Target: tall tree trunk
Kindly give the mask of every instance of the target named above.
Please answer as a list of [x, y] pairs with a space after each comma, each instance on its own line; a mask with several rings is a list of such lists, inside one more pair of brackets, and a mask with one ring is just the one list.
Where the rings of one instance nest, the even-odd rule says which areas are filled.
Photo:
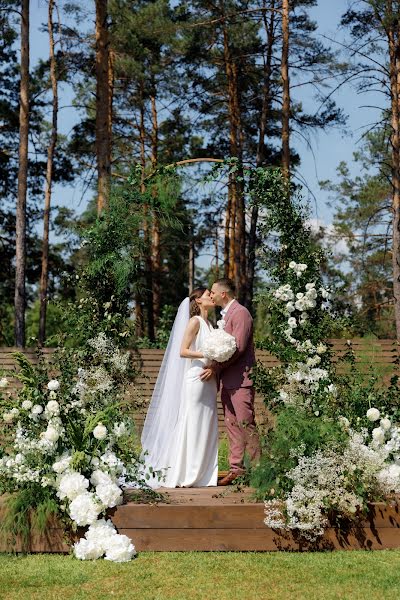
[[[263, 86], [262, 103], [259, 126], [259, 133], [256, 158], [256, 166], [261, 168], [265, 159], [265, 141], [267, 121], [271, 106], [271, 91], [272, 57], [275, 38], [274, 32], [275, 30], [275, 0], [271, 0], [270, 4], [271, 12], [268, 20], [267, 10], [263, 12], [263, 20], [267, 44], [263, 72]], [[256, 257], [257, 233], [258, 216], [259, 211], [256, 203], [252, 209], [249, 235], [248, 242], [247, 280], [247, 300], [246, 305], [252, 312], [253, 304]], [[263, 7], [266, 8], [266, 1], [264, 0]]]
[[400, 103], [400, 38], [397, 23], [394, 18], [392, 0], [387, 0], [386, 8], [388, 20], [387, 31], [389, 46], [390, 68], [391, 112], [391, 117], [392, 133], [391, 137], [392, 155], [392, 197], [393, 229], [392, 252], [393, 280], [394, 309], [395, 317], [397, 339], [400, 340]]
[[289, 180], [290, 174], [290, 92], [289, 69], [289, 0], [282, 0], [282, 45], [281, 68], [281, 73], [283, 92], [282, 115], [282, 167], [284, 176]]
[[[227, 83], [228, 107], [228, 115], [230, 127], [229, 137], [230, 141], [230, 156], [237, 158], [239, 162], [239, 171], [230, 175], [228, 193], [230, 197], [228, 204], [231, 208], [229, 217], [230, 231], [229, 266], [229, 275], [234, 281], [238, 298], [241, 302], [245, 301], [246, 275], [246, 244], [245, 209], [243, 186], [242, 182], [238, 181], [238, 175], [242, 175], [243, 145], [243, 138], [239, 89], [239, 79], [238, 66], [233, 57], [230, 46], [228, 30], [224, 21], [223, 29], [224, 61]], [[224, 14], [224, 8], [222, 4], [222, 14]]]
[[111, 122], [110, 124], [111, 110], [110, 67], [109, 36], [107, 22], [108, 11], [108, 0], [96, 0], [96, 150], [98, 181], [98, 187], [97, 210], [99, 215], [108, 204], [110, 184], [111, 166]]
[[195, 253], [194, 242], [193, 227], [190, 225], [189, 234], [189, 282], [188, 280], [189, 294], [193, 291], [195, 284]]
[[29, 113], [29, 0], [22, 0], [21, 7], [21, 71], [20, 94], [19, 129], [19, 157], [16, 217], [16, 260], [15, 283], [15, 343], [17, 347], [25, 347], [25, 318], [26, 296], [25, 284], [26, 268], [26, 206], [28, 171]]
[[58, 86], [56, 70], [56, 63], [54, 41], [54, 25], [53, 20], [54, 0], [49, 0], [48, 13], [49, 46], [50, 68], [50, 75], [52, 90], [53, 101], [52, 114], [52, 126], [50, 140], [47, 152], [47, 159], [45, 191], [44, 219], [42, 249], [41, 274], [39, 292], [40, 307], [39, 324], [39, 342], [42, 346], [46, 337], [46, 323], [48, 280], [49, 235], [51, 197], [52, 193], [53, 163], [57, 139], [58, 101]]
[[[161, 307], [161, 239], [160, 224], [158, 216], [154, 211], [152, 225], [152, 248], [151, 253], [152, 259], [153, 281], [153, 305], [154, 321], [155, 327], [157, 327], [160, 315]], [[159, 136], [158, 127], [158, 119], [155, 88], [155, 81], [154, 84], [154, 92], [151, 96], [152, 129], [151, 142], [151, 161], [153, 170], [157, 169], [158, 161], [158, 140]], [[154, 188], [154, 193], [157, 193], [156, 188]]]
[[[145, 129], [144, 104], [143, 103], [143, 86], [141, 86], [140, 103], [139, 143], [140, 145], [140, 160], [142, 168], [141, 181], [141, 192], [145, 193], [145, 169], [146, 165], [145, 142], [146, 138]], [[142, 294], [139, 289], [135, 295], [135, 328], [137, 337], [140, 337], [144, 335], [144, 324], [143, 301]], [[148, 240], [147, 211], [147, 207], [144, 207], [144, 219], [143, 228], [145, 244]], [[145, 273], [148, 269], [148, 265], [146, 264]]]

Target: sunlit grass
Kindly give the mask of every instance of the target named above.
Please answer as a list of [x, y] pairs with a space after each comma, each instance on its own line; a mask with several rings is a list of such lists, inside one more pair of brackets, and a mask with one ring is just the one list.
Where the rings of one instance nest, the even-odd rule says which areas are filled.
[[106, 600], [113, 598], [131, 600], [248, 600], [316, 600], [347, 599], [356, 600], [376, 600], [397, 598], [400, 584], [400, 551], [382, 551], [376, 552], [355, 551], [328, 553], [161, 553], [142, 553], [132, 563], [116, 564], [102, 560], [94, 562], [80, 562], [69, 556], [45, 555], [18, 556], [0, 555], [0, 599], [5, 600], [93, 599]]

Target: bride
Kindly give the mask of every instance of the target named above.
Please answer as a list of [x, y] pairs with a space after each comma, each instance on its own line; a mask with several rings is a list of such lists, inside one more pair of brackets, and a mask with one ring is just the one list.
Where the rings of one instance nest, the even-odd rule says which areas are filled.
[[218, 442], [217, 383], [215, 377], [205, 381], [200, 381], [200, 375], [207, 363], [201, 351], [204, 341], [212, 330], [207, 314], [215, 306], [207, 289], [199, 288], [181, 303], [177, 313], [145, 421], [141, 439], [147, 469], [159, 470], [166, 469], [165, 481], [161, 482], [153, 476], [149, 483], [153, 487], [197, 487], [216, 486], [218, 474]]

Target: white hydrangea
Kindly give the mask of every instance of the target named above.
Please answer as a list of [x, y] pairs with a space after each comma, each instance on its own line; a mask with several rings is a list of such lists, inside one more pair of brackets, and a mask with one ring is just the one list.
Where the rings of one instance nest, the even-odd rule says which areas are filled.
[[111, 483], [102, 483], [96, 486], [96, 494], [104, 506], [104, 507], [111, 508], [121, 504], [123, 500], [122, 491], [115, 483]]
[[129, 537], [125, 535], [119, 535], [111, 537], [108, 542], [105, 557], [105, 559], [110, 561], [117, 562], [128, 562], [136, 554], [134, 545]]
[[82, 538], [74, 544], [73, 549], [74, 555], [77, 559], [82, 560], [96, 560], [102, 557], [104, 553], [103, 547], [95, 542], [84, 538]]
[[93, 472], [89, 481], [95, 486], [102, 484], [110, 484], [115, 483], [115, 481], [110, 475], [110, 474], [102, 470], [98, 469], [94, 471]]
[[57, 496], [61, 499], [67, 498], [70, 500], [74, 500], [77, 496], [81, 495], [86, 492], [87, 488], [89, 487], [89, 483], [88, 479], [81, 474], [75, 471], [67, 473], [60, 478], [58, 485], [58, 489]]
[[73, 499], [69, 506], [69, 514], [72, 520], [79, 526], [84, 526], [93, 524], [102, 510], [102, 506], [96, 501], [93, 493], [92, 493], [86, 491], [78, 495]]
[[0, 380], [0, 388], [5, 388], [7, 387], [9, 383], [7, 378], [6, 377], [2, 377]]
[[214, 360], [220, 363], [225, 362], [231, 358], [237, 349], [235, 337], [227, 333], [222, 329], [214, 329], [206, 339], [201, 349], [201, 351], [205, 358], [209, 360]]
[[380, 427], [385, 431], [389, 431], [391, 429], [392, 425], [392, 424], [389, 418], [385, 417], [386, 418], [381, 419], [380, 423]]
[[60, 457], [59, 457], [57, 461], [53, 463], [52, 467], [53, 471], [59, 474], [63, 473], [64, 472], [69, 468], [72, 458], [69, 454], [65, 454]]
[[116, 437], [118, 438], [123, 436], [127, 434], [127, 428], [125, 424], [126, 423], [120, 422], [122, 423], [115, 423], [113, 428], [113, 432]]
[[372, 432], [372, 437], [375, 443], [376, 442], [378, 444], [383, 444], [385, 440], [385, 431], [380, 427], [376, 427], [378, 428], [374, 428]]

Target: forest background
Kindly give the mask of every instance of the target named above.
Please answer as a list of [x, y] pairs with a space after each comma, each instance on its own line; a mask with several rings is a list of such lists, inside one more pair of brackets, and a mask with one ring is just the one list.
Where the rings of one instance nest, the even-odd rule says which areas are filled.
[[[0, 9], [1, 146], [0, 151], [0, 345], [29, 345], [36, 339], [50, 346], [60, 329], [73, 338], [63, 318], [68, 301], [77, 300], [76, 269], [88, 259], [79, 234], [106, 211], [112, 194], [135, 194], [143, 209], [142, 226], [131, 233], [143, 241], [143, 253], [131, 259], [138, 261], [139, 284], [132, 287], [132, 325], [142, 345], [163, 345], [178, 302], [194, 287], [224, 275], [234, 278], [240, 299], [257, 315], [257, 334], [262, 336], [269, 320], [255, 300], [258, 290], [269, 282], [257, 267], [259, 215], [246, 196], [241, 179], [241, 164], [263, 167], [281, 166], [286, 177], [310, 201], [310, 219], [316, 242], [331, 250], [330, 258], [323, 266], [326, 283], [337, 286], [336, 308], [347, 317], [347, 328], [337, 334], [394, 337], [400, 333], [396, 288], [399, 284], [398, 200], [399, 148], [398, 130], [399, 98], [393, 87], [392, 50], [399, 46], [398, 3], [379, 0], [329, 3], [325, 0], [262, 0], [254, 2], [189, 2], [102, 0], [87, 3], [1, 0]], [[231, 156], [239, 167], [228, 179], [204, 180], [212, 161]], [[164, 167], [183, 162], [172, 182]]]

